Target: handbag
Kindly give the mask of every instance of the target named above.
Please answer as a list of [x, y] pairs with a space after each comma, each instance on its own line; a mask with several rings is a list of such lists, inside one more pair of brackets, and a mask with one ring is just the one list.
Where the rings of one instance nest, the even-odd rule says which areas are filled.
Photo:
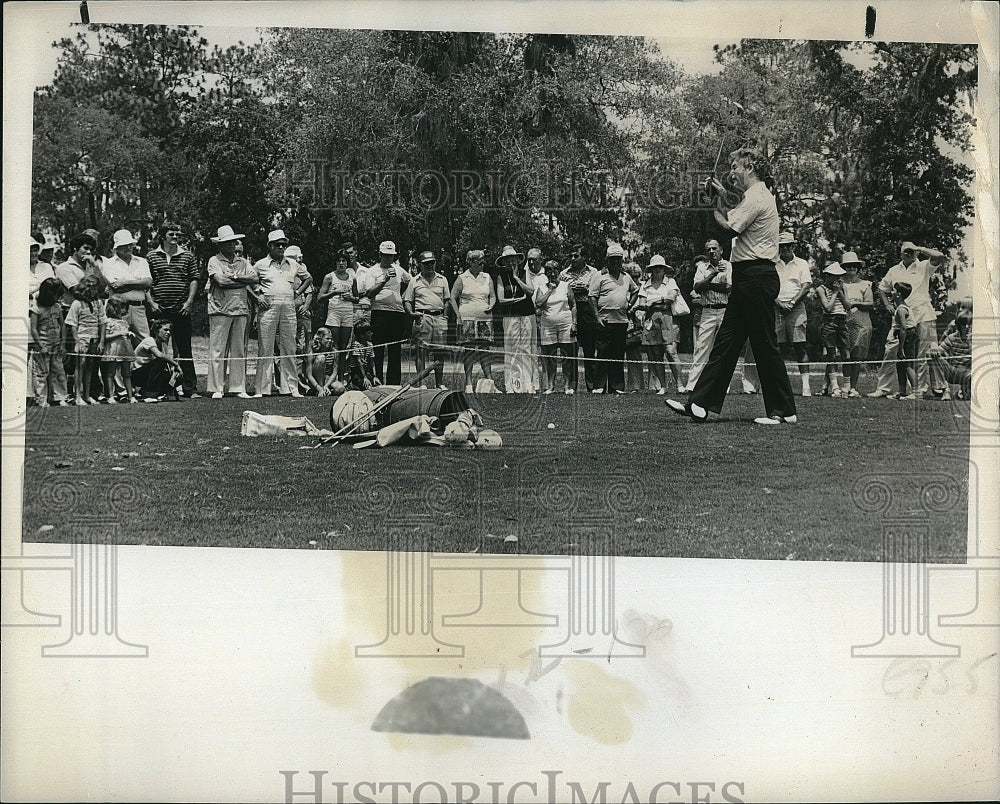
[[689, 315], [691, 310], [684, 298], [680, 292], [671, 305], [671, 315], [675, 317], [680, 316]]

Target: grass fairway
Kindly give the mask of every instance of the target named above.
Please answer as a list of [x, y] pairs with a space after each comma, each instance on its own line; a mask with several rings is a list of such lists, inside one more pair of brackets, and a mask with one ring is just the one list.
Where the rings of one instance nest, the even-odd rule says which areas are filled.
[[758, 396], [731, 395], [721, 418], [699, 425], [670, 413], [657, 395], [579, 396], [481, 395], [472, 403], [504, 438], [504, 448], [492, 452], [422, 447], [355, 450], [347, 446], [303, 450], [308, 438], [247, 438], [239, 436], [242, 410], [308, 416], [319, 426], [328, 427], [329, 399], [190, 400], [174, 404], [28, 409], [23, 536], [25, 541], [84, 541], [79, 524], [100, 519], [121, 544], [379, 550], [394, 546], [456, 552], [556, 554], [588, 549], [619, 554], [727, 558], [873, 561], [882, 559], [882, 514], [860, 509], [853, 488], [863, 475], [889, 476], [903, 510], [919, 510], [921, 476], [944, 474], [958, 487], [957, 502], [947, 510], [929, 513], [931, 557], [953, 558], [966, 553], [968, 404], [820, 398], [801, 399], [798, 426], [762, 427], [751, 423], [763, 410]]

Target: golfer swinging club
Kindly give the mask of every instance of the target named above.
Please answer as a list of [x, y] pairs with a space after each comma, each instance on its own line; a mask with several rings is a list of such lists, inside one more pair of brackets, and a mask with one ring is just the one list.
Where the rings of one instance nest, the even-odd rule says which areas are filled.
[[731, 152], [731, 179], [744, 193], [742, 201], [731, 210], [726, 207], [724, 186], [713, 177], [709, 186], [717, 201], [713, 215], [719, 227], [734, 237], [731, 255], [732, 286], [727, 307], [707, 364], [686, 404], [673, 399], [664, 401], [675, 412], [698, 421], [706, 420], [708, 412], [720, 413], [738, 360], [748, 337], [757, 363], [766, 415], [753, 420], [758, 424], [793, 424], [797, 421], [795, 405], [784, 362], [777, 344], [775, 325], [775, 302], [780, 284], [775, 264], [778, 257], [779, 218], [774, 197], [763, 181], [770, 174], [759, 153], [743, 148]]

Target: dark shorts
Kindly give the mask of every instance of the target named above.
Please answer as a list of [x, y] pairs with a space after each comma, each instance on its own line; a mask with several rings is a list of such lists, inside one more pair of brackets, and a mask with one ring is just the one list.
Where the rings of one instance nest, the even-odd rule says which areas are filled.
[[823, 316], [822, 339], [824, 347], [828, 349], [836, 349], [844, 353], [848, 351], [847, 315], [833, 315], [827, 314]]

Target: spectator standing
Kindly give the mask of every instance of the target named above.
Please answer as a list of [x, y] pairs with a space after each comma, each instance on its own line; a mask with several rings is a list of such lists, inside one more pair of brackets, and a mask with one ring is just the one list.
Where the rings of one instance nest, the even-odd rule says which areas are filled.
[[496, 282], [497, 306], [503, 316], [504, 342], [504, 384], [506, 393], [535, 393], [538, 387], [537, 376], [537, 352], [535, 311], [532, 298], [535, 288], [527, 279], [527, 268], [521, 271], [521, 260], [524, 256], [511, 245], [505, 245], [496, 262], [499, 272]]
[[181, 246], [181, 228], [177, 224], [168, 222], [160, 227], [159, 246], [148, 254], [149, 269], [152, 279], [152, 284], [149, 290], [149, 307], [154, 317], [172, 322], [172, 344], [182, 371], [184, 392], [191, 398], [198, 398], [196, 376], [192, 353], [192, 311], [199, 284], [199, 268], [195, 254]]
[[436, 271], [436, 258], [433, 252], [425, 251], [420, 254], [419, 263], [421, 270], [410, 282], [404, 295], [404, 309], [414, 320], [413, 336], [416, 342], [416, 366], [418, 373], [424, 371], [428, 360], [436, 358], [433, 365], [437, 386], [443, 390], [448, 390], [443, 381], [444, 362], [447, 333], [446, 307], [450, 302], [450, 290], [447, 280]]
[[552, 260], [545, 263], [546, 285], [535, 290], [534, 302], [540, 313], [540, 342], [543, 355], [543, 366], [546, 376], [545, 394], [553, 393], [555, 386], [556, 362], [556, 352], [563, 354], [562, 368], [565, 395], [574, 395], [576, 386], [576, 370], [574, 337], [576, 333], [577, 307], [574, 294], [566, 280], [561, 278], [558, 261]]
[[701, 304], [701, 312], [691, 367], [689, 371], [686, 386], [678, 389], [679, 394], [692, 391], [697, 383], [712, 351], [717, 332], [725, 315], [732, 283], [732, 267], [729, 261], [723, 259], [721, 246], [717, 240], [712, 239], [706, 242], [705, 246], [708, 256], [707, 262], [697, 262], [693, 285], [694, 292], [698, 294]]
[[258, 357], [254, 397], [270, 395], [275, 368], [274, 363], [275, 342], [277, 338], [280, 351], [280, 394], [300, 397], [295, 361], [295, 342], [296, 322], [294, 296], [297, 279], [305, 280], [309, 275], [305, 267], [283, 255], [289, 242], [283, 231], [279, 229], [268, 234], [268, 256], [258, 261], [254, 266], [261, 294], [259, 304], [262, 309], [258, 318]]
[[62, 291], [61, 283], [52, 276], [43, 280], [39, 286], [29, 312], [29, 323], [32, 348], [31, 363], [32, 386], [36, 404], [42, 407], [49, 406], [49, 400], [61, 406], [67, 406], [67, 387], [64, 363], [64, 327], [62, 310], [59, 301]]
[[916, 372], [914, 364], [919, 347], [920, 333], [907, 301], [912, 293], [912, 287], [906, 282], [896, 282], [893, 286], [892, 302], [896, 305], [893, 315], [893, 324], [898, 344], [899, 359], [896, 364], [897, 380], [899, 391], [893, 398], [903, 400], [917, 400], [916, 387]]
[[811, 396], [810, 373], [807, 345], [807, 314], [805, 300], [812, 288], [813, 283], [809, 263], [794, 254], [795, 237], [791, 232], [782, 232], [779, 236], [779, 258], [776, 264], [780, 285], [776, 303], [775, 325], [778, 345], [790, 344], [798, 364], [801, 381], [801, 396]]
[[355, 319], [355, 307], [358, 297], [358, 285], [356, 275], [350, 271], [348, 255], [342, 250], [337, 253], [335, 268], [324, 277], [317, 298], [320, 302], [327, 301], [328, 305], [325, 326], [331, 331], [334, 345], [334, 372], [339, 380], [344, 380], [347, 374], [347, 350], [350, 345]]
[[55, 278], [54, 268], [48, 263], [40, 260], [42, 245], [31, 236], [29, 244], [29, 309], [42, 282], [46, 279]]
[[[921, 394], [926, 390], [926, 366], [920, 358], [924, 356], [931, 343], [936, 341], [936, 314], [930, 299], [930, 278], [936, 269], [930, 260], [917, 260], [918, 247], [909, 240], [900, 245], [900, 262], [889, 268], [877, 287], [877, 294], [884, 307], [891, 313], [896, 312], [890, 297], [895, 283], [904, 282], [913, 288], [908, 303], [920, 340], [926, 342], [923, 353], [918, 352], [916, 393]], [[896, 336], [896, 328], [892, 327], [885, 343], [884, 357], [879, 370], [877, 388], [868, 397], [886, 397], [892, 394], [892, 382], [897, 375], [895, 367], [899, 346]]]
[[[596, 352], [598, 323], [589, 301], [591, 280], [600, 273], [592, 266], [586, 263], [584, 246], [576, 243], [571, 250], [571, 264], [561, 273], [559, 278], [567, 283], [574, 297], [577, 320], [576, 340], [584, 359], [583, 372], [586, 390], [591, 391], [595, 388]], [[580, 373], [579, 369], [574, 372], [578, 382]], [[574, 347], [574, 357], [576, 357], [576, 347]]]
[[838, 263], [832, 262], [823, 269], [823, 277], [824, 283], [817, 288], [819, 299], [824, 309], [823, 338], [826, 360], [824, 394], [839, 398], [845, 395], [839, 388], [837, 359], [846, 360], [848, 353], [847, 313], [849, 305], [841, 277], [845, 275], [845, 271]]
[[848, 361], [845, 365], [844, 375], [849, 385], [847, 396], [853, 398], [859, 397], [858, 381], [862, 364], [867, 358], [872, 330], [870, 311], [875, 303], [871, 282], [860, 277], [859, 272], [863, 265], [856, 252], [843, 252], [840, 264], [846, 272], [842, 281], [848, 305], [847, 334]]
[[662, 255], [656, 254], [651, 257], [648, 267], [649, 278], [639, 288], [635, 306], [642, 315], [642, 344], [649, 364], [650, 378], [650, 388], [657, 384], [657, 395], [666, 394], [665, 362], [669, 363], [675, 386], [679, 388], [681, 383], [676, 348], [676, 330], [671, 313], [672, 304], [680, 296], [680, 290], [673, 277], [667, 277], [667, 272], [673, 273], [673, 269], [667, 265]]
[[591, 281], [589, 292], [589, 301], [593, 315], [598, 320], [597, 339], [597, 361], [595, 371], [595, 386], [591, 393], [600, 394], [606, 392], [620, 394], [625, 394], [624, 362], [628, 321], [628, 309], [638, 289], [631, 277], [623, 271], [624, 253], [620, 246], [613, 244], [608, 247], [606, 267], [606, 273], [596, 274]]
[[379, 249], [379, 263], [361, 271], [358, 278], [359, 290], [370, 302], [376, 377], [390, 385], [399, 385], [401, 381], [401, 342], [408, 337], [407, 317], [403, 303], [403, 293], [414, 276], [398, 264], [396, 244], [392, 241], [383, 241]]
[[207, 306], [209, 325], [209, 359], [207, 389], [215, 400], [222, 398], [227, 390], [242, 398], [248, 398], [245, 385], [247, 332], [250, 310], [248, 287], [257, 281], [256, 270], [237, 252], [245, 235], [235, 233], [231, 226], [225, 225], [217, 229], [217, 236], [210, 238], [219, 251], [208, 261], [209, 288]]
[[497, 300], [492, 279], [484, 269], [485, 253], [481, 250], [469, 250], [466, 257], [467, 269], [456, 277], [451, 294], [451, 304], [456, 316], [457, 340], [463, 351], [462, 356], [465, 375], [465, 392], [473, 392], [472, 378], [475, 364], [478, 358], [485, 380], [492, 380], [492, 369], [490, 349], [493, 343], [493, 331], [492, 312]]

